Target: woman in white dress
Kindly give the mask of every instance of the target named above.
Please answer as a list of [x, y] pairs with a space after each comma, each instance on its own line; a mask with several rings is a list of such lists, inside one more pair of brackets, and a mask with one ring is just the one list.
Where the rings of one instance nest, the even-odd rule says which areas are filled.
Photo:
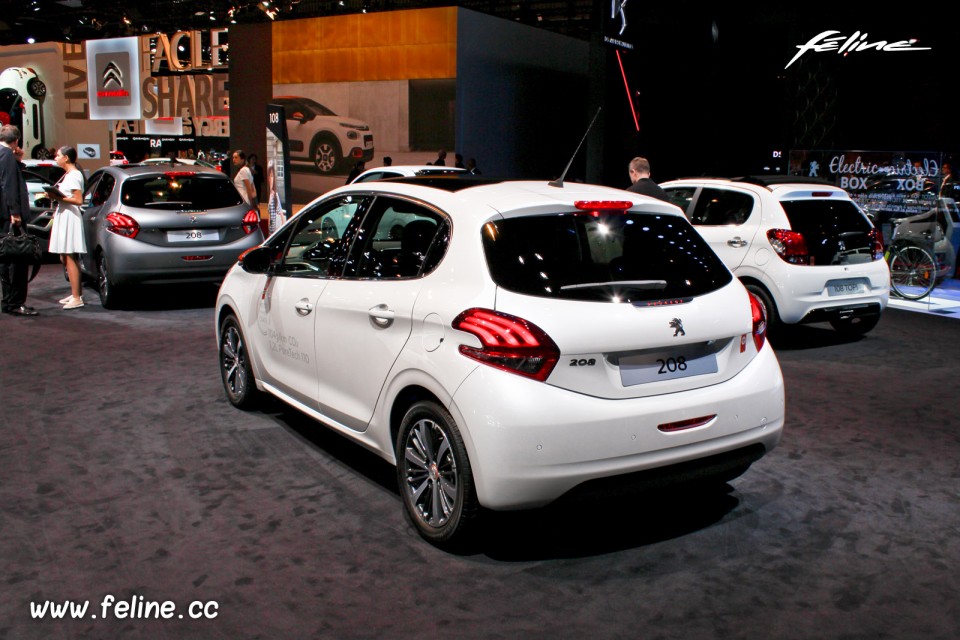
[[61, 261], [65, 266], [72, 293], [59, 301], [65, 309], [74, 309], [84, 306], [82, 295], [80, 270], [77, 255], [86, 251], [80, 207], [83, 202], [84, 180], [82, 172], [76, 167], [77, 153], [72, 146], [62, 146], [58, 150], [54, 160], [66, 172], [55, 186], [63, 195], [51, 193], [51, 197], [58, 202], [50, 235], [49, 252], [60, 254]]

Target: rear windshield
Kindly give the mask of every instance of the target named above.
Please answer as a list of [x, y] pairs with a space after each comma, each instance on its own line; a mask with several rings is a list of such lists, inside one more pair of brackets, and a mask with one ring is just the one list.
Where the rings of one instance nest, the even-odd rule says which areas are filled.
[[733, 276], [685, 219], [673, 216], [631, 212], [625, 213], [564, 213], [559, 215], [519, 217], [488, 223], [482, 232], [486, 258], [494, 281], [505, 289], [527, 295], [564, 299], [621, 302], [650, 301], [694, 297], [713, 291], [729, 283]]
[[131, 177], [122, 183], [121, 202], [126, 206], [168, 210], [196, 209], [207, 210], [234, 206], [242, 204], [242, 199], [231, 181], [223, 175], [184, 175], [161, 174], [157, 175]]
[[846, 200], [815, 199], [807, 200], [781, 201], [790, 223], [791, 229], [802, 234], [814, 265], [828, 265], [843, 264], [851, 261], [851, 256], [859, 254], [869, 257], [872, 253], [872, 241], [868, 235], [874, 226], [853, 202]]

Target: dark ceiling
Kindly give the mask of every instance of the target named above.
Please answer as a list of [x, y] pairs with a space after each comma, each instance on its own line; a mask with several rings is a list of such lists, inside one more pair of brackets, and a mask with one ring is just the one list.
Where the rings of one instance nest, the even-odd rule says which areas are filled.
[[160, 32], [171, 33], [179, 30], [206, 29], [248, 23], [354, 13], [455, 5], [588, 40], [593, 19], [594, 0], [535, 1], [518, 2], [482, 0], [330, 0], [141, 0], [136, 2], [115, 0], [5, 0], [0, 11], [0, 45], [23, 44], [30, 41], [80, 41]]

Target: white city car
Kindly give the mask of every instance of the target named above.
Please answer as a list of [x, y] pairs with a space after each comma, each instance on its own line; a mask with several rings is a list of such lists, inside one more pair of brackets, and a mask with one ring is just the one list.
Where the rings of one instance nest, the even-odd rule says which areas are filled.
[[44, 109], [44, 100], [46, 96], [46, 85], [38, 76], [34, 69], [26, 67], [10, 67], [0, 73], [0, 125], [13, 124], [21, 130], [21, 144], [25, 157], [34, 159], [46, 157]]
[[299, 96], [275, 96], [271, 102], [284, 107], [288, 138], [287, 144], [292, 161], [310, 161], [320, 173], [328, 174], [338, 172], [347, 173], [357, 162], [373, 160], [374, 152], [374, 139], [367, 123], [337, 114], [325, 106], [311, 99]]
[[784, 389], [778, 362], [766, 339], [762, 310], [674, 206], [638, 195], [592, 185], [509, 182], [445, 176], [404, 178], [343, 186], [314, 201], [258, 248], [245, 253], [223, 281], [215, 308], [221, 375], [230, 402], [250, 408], [265, 391], [395, 463], [405, 512], [421, 535], [435, 544], [452, 544], [469, 536], [483, 507], [496, 510], [536, 507], [600, 482], [703, 478], [725, 481], [736, 477], [779, 442], [784, 420]]
[[771, 332], [779, 323], [794, 324], [828, 321], [837, 331], [851, 335], [862, 335], [874, 328], [888, 302], [890, 286], [889, 270], [884, 260], [881, 234], [844, 190], [814, 178], [783, 176], [734, 179], [691, 178], [667, 182], [660, 184], [674, 203], [682, 208], [695, 227], [729, 268], [763, 304]]

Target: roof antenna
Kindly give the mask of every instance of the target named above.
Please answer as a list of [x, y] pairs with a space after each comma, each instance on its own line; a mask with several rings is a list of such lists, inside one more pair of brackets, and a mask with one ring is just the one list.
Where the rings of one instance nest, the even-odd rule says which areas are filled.
[[549, 186], [563, 188], [563, 181], [583, 143], [593, 126], [602, 108], [603, 107], [598, 107], [598, 109], [574, 153], [560, 177], [556, 180], [548, 182]]

